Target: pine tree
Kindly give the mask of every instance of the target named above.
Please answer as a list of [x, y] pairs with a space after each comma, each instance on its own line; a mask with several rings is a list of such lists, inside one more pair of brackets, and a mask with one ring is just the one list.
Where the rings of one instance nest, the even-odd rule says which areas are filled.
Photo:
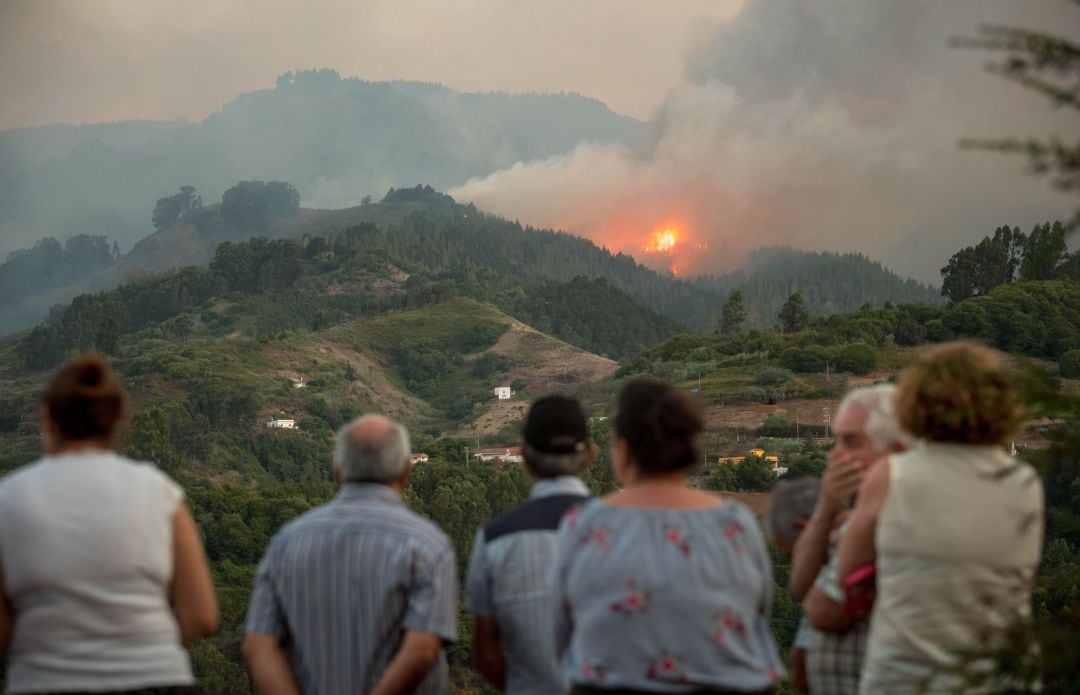
[[722, 307], [721, 324], [720, 328], [723, 335], [731, 335], [737, 333], [741, 328], [747, 317], [747, 313], [744, 304], [742, 292], [739, 290], [735, 290]]
[[794, 333], [799, 332], [805, 329], [808, 322], [809, 316], [805, 308], [801, 294], [796, 292], [789, 296], [778, 315], [778, 319], [783, 333]]

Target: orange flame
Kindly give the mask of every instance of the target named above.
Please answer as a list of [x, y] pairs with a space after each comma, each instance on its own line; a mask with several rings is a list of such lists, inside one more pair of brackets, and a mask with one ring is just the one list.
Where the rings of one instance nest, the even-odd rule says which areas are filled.
[[674, 227], [667, 227], [655, 232], [652, 239], [644, 248], [645, 253], [672, 253], [680, 242], [680, 237], [679, 230]]

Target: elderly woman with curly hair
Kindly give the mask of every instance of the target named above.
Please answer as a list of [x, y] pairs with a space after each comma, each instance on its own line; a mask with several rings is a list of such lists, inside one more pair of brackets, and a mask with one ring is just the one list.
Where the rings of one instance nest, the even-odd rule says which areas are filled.
[[876, 563], [877, 586], [860, 692], [879, 694], [928, 692], [975, 693], [1027, 690], [1030, 684], [1004, 678], [989, 654], [1006, 646], [1014, 628], [1030, 620], [1032, 587], [1041, 552], [1044, 507], [1042, 485], [1033, 468], [1010, 457], [1004, 448], [1022, 421], [1022, 409], [1000, 353], [975, 344], [959, 342], [942, 345], [930, 351], [899, 378], [895, 407], [901, 426], [920, 441], [916, 446], [871, 468], [863, 482], [847, 533], [840, 546], [839, 575], [853, 580], [865, 566]]

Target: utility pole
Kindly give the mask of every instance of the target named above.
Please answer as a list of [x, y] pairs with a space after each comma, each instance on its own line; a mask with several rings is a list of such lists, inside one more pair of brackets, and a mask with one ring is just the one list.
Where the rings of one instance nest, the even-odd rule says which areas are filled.
[[469, 456], [468, 451], [469, 453], [469, 446], [468, 448], [467, 446], [463, 448], [464, 457], [464, 461], [465, 465], [467, 465]]

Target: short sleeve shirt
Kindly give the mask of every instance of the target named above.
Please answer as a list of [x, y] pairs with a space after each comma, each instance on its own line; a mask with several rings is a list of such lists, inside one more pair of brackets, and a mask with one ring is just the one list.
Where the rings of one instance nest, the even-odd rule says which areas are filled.
[[565, 517], [559, 530], [554, 571], [557, 648], [561, 649], [565, 674], [571, 683], [603, 688], [625, 688], [674, 693], [706, 689], [763, 690], [774, 686], [782, 678], [782, 667], [768, 624], [773, 589], [771, 563], [758, 521], [746, 507], [733, 501], [705, 509], [644, 509], [608, 506], [596, 499], [577, 508]]
[[3, 558], [5, 587], [14, 609], [14, 627], [9, 652], [8, 693], [133, 689], [194, 683], [188, 652], [181, 646], [178, 626], [168, 601], [173, 574], [173, 546], [172, 519], [184, 496], [180, 487], [152, 465], [136, 462], [106, 450], [48, 456], [5, 477], [0, 483], [0, 554]]
[[588, 489], [578, 477], [565, 476], [540, 481], [534, 485], [528, 501], [488, 524], [478, 532], [470, 561], [466, 584], [466, 609], [475, 615], [493, 617], [499, 628], [500, 640], [506, 656], [507, 668], [506, 692], [512, 695], [534, 694], [543, 695], [565, 691], [565, 685], [554, 647], [554, 615], [552, 607], [550, 566], [554, 557], [556, 531], [562, 516], [570, 509], [587, 499]]
[[[860, 616], [844, 632], [834, 633], [813, 630], [809, 633], [806, 659], [807, 677], [812, 692], [828, 693], [838, 695], [856, 695], [866, 651], [869, 623], [868, 616]], [[828, 560], [821, 569], [815, 581], [815, 588], [834, 602], [842, 606], [844, 602], [844, 593], [837, 571], [839, 552], [837, 543], [830, 548]], [[847, 528], [846, 524], [839, 528], [838, 536], [842, 537]]]
[[[304, 693], [325, 694], [371, 691], [395, 655], [407, 630], [433, 633], [446, 642], [455, 641], [458, 591], [453, 549], [447, 537], [436, 526], [407, 509], [399, 495], [385, 485], [348, 483], [331, 502], [292, 521], [274, 537], [257, 571], [245, 631], [279, 638], [291, 652], [294, 675]], [[416, 692], [445, 693], [449, 684], [445, 654]]]

